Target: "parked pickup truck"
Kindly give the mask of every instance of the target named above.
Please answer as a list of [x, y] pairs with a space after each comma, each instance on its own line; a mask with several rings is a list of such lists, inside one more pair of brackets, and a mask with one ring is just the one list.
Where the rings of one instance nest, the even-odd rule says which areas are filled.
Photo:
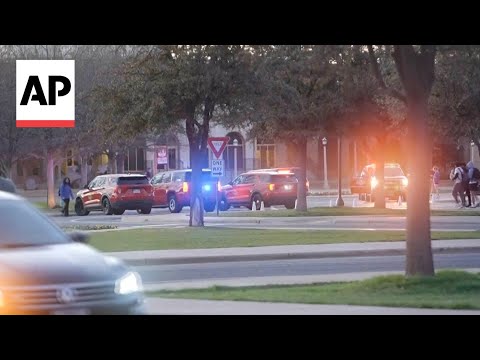
[[[401, 195], [403, 200], [406, 200], [407, 195], [408, 179], [401, 167], [398, 163], [385, 163], [384, 168], [384, 189], [386, 198], [397, 199]], [[354, 177], [351, 182], [351, 194], [359, 194], [359, 200], [375, 201], [375, 194], [378, 183], [375, 173], [376, 165], [371, 163], [363, 168], [359, 176]]]

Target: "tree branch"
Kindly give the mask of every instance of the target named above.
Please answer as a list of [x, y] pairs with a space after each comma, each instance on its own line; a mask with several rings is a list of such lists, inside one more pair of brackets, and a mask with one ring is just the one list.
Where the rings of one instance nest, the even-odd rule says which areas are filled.
[[396, 98], [401, 101], [405, 103], [406, 103], [406, 98], [403, 94], [396, 90], [392, 88], [387, 87], [385, 83], [382, 75], [376, 58], [374, 53], [373, 46], [371, 45], [367, 45], [368, 49], [369, 57], [372, 70], [378, 82], [381, 89], [382, 89], [389, 95]]

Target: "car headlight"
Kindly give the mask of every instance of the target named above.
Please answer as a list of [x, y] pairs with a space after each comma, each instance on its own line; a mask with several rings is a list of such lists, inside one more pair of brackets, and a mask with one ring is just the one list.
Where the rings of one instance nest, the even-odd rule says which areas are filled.
[[403, 179], [402, 180], [403, 187], [404, 185], [405, 187], [408, 186], [408, 181], [409, 183], [408, 178], [405, 178]]
[[371, 182], [371, 187], [372, 189], [376, 188], [376, 187], [378, 184], [378, 180], [374, 177], [372, 177]]
[[121, 278], [116, 281], [115, 291], [117, 294], [124, 295], [130, 294], [142, 291], [143, 289], [141, 278], [137, 273], [133, 272], [129, 272]]

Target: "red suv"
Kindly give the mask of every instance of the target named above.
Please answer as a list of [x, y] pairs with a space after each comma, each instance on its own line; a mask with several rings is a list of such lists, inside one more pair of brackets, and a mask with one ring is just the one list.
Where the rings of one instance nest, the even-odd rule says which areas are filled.
[[[190, 196], [191, 178], [192, 172], [190, 168], [186, 170], [178, 170], [165, 172], [157, 174], [151, 179], [150, 183], [153, 187], [154, 207], [164, 208], [168, 207], [171, 213], [178, 213], [182, 211], [183, 207], [190, 206]], [[202, 192], [204, 199], [204, 208], [206, 212], [214, 212], [217, 196], [217, 179], [212, 177], [210, 169], [204, 169], [202, 173]]]
[[[282, 174], [294, 173], [298, 180], [299, 174], [301, 169], [298, 167], [284, 167], [282, 168], [277, 168], [265, 169], [253, 170], [249, 171], [250, 173], [257, 172], [274, 172]], [[306, 182], [306, 192], [308, 193], [310, 192], [309, 181], [307, 177]]]
[[149, 183], [147, 177], [142, 175], [118, 174], [114, 175], [103, 175], [95, 177], [85, 189], [78, 192], [75, 202], [75, 211], [78, 216], [86, 216], [92, 211], [102, 211], [107, 215], [122, 215], [127, 210], [136, 210], [143, 214], [150, 214], [153, 203], [152, 187]]
[[260, 210], [262, 201], [264, 202], [264, 206], [268, 207], [274, 205], [283, 205], [288, 209], [294, 209], [297, 198], [297, 191], [298, 181], [294, 173], [263, 172], [257, 171], [245, 173], [239, 176], [227, 185], [223, 186], [220, 207], [221, 210], [225, 211], [231, 206], [244, 206], [252, 210], [252, 204], [255, 203], [256, 209]]

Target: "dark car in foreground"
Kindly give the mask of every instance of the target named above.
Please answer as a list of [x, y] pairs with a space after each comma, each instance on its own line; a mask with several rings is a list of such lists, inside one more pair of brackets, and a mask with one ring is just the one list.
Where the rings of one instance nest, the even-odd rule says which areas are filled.
[[92, 211], [101, 211], [106, 215], [121, 215], [127, 210], [136, 210], [143, 214], [150, 214], [153, 203], [153, 195], [152, 188], [147, 177], [143, 175], [131, 174], [114, 174], [110, 175], [101, 175], [92, 180], [86, 188], [78, 192], [75, 201], [75, 211], [78, 216], [86, 216]]
[[85, 243], [87, 238], [85, 234], [77, 233], [66, 234], [46, 216], [42, 214], [25, 200], [16, 195], [0, 191], [0, 314], [18, 314], [22, 315], [47, 314], [58, 315], [95, 314], [144, 314], [144, 299], [141, 277], [118, 259], [104, 255]]
[[233, 181], [222, 187], [219, 207], [222, 211], [226, 211], [232, 206], [244, 206], [252, 210], [254, 205], [256, 210], [260, 210], [262, 201], [265, 207], [269, 207], [273, 205], [283, 205], [288, 209], [294, 209], [297, 198], [297, 193], [298, 181], [295, 174], [291, 173], [263, 172], [258, 171], [256, 172], [250, 172], [242, 174]]

